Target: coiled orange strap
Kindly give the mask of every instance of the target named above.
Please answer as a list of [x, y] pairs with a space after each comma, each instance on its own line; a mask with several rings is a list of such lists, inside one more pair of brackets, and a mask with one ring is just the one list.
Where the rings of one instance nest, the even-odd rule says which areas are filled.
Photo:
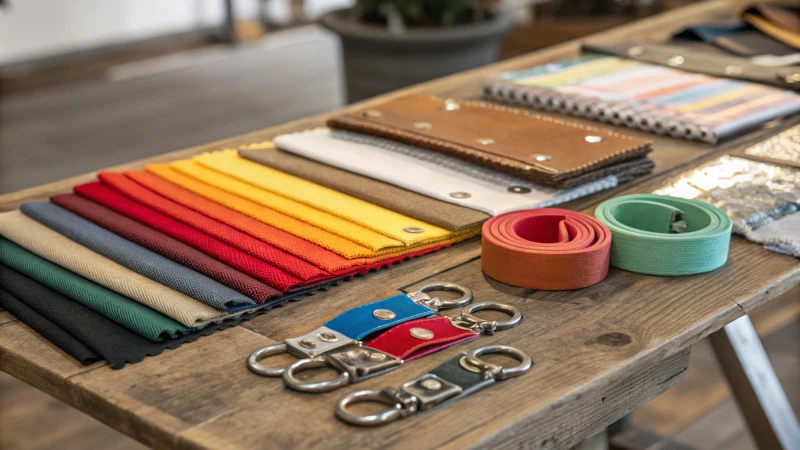
[[507, 213], [493, 217], [483, 225], [482, 250], [482, 269], [489, 276], [501, 282], [515, 286], [543, 290], [570, 290], [590, 286], [603, 280], [608, 273], [612, 232], [596, 218], [577, 212], [554, 208], [545, 208]]

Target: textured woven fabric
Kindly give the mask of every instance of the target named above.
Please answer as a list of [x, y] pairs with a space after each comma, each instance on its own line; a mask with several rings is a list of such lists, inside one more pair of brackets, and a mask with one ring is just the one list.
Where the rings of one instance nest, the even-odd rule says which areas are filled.
[[[150, 164], [146, 166], [147, 171], [188, 191], [241, 214], [307, 241], [348, 259], [373, 256], [375, 252], [359, 244], [305, 222], [272, 209], [265, 207], [260, 204], [233, 194], [178, 171], [167, 164]], [[198, 174], [202, 171], [215, 175], [214, 171], [210, 171], [189, 161], [186, 165], [188, 170], [196, 167]], [[322, 261], [318, 261], [320, 267], [330, 270], [334, 270], [322, 265]], [[204, 208], [203, 212], [208, 214], [209, 209]]]
[[319, 268], [282, 250], [262, 241], [256, 239], [234, 228], [203, 215], [163, 197], [144, 187], [120, 173], [103, 172], [98, 175], [100, 182], [135, 201], [162, 214], [192, 227], [227, 244], [239, 249], [252, 256], [260, 259], [306, 282], [327, 278], [328, 274]]
[[330, 232], [367, 248], [373, 253], [361, 254], [357, 256], [374, 256], [374, 252], [382, 250], [393, 252], [403, 247], [403, 243], [362, 226], [325, 212], [277, 195], [216, 171], [207, 168], [194, 161], [188, 160], [182, 160], [171, 163], [171, 167], [202, 182], [227, 192], [244, 198]]
[[74, 300], [144, 337], [154, 341], [159, 341], [165, 338], [172, 338], [179, 334], [188, 332], [190, 329], [148, 307], [129, 299], [58, 266], [28, 251], [6, 239], [0, 237], [0, 262], [56, 292]]
[[20, 208], [23, 213], [46, 226], [89, 249], [114, 261], [140, 274], [221, 310], [245, 306], [252, 307], [257, 304], [254, 300], [205, 276], [171, 260], [124, 239], [52, 203], [25, 203]]
[[[235, 196], [231, 195], [181, 174], [165, 165], [151, 165], [147, 168], [154, 173], [130, 171], [126, 175], [167, 198], [231, 226], [256, 238], [268, 242], [309, 262], [335, 275], [347, 275], [351, 273], [365, 273], [408, 258], [432, 251], [455, 242], [445, 241], [431, 245], [407, 249], [401, 252], [374, 257], [349, 259], [254, 218], [260, 216], [269, 221], [275, 221], [278, 226], [289, 227], [294, 231], [304, 235], [308, 233], [321, 240], [349, 242], [337, 236]], [[179, 181], [211, 198], [216, 198], [225, 203], [217, 203], [165, 180]], [[359, 246], [362, 252], [370, 252], [365, 248]], [[228, 209], [227, 204], [237, 210]], [[249, 213], [238, 212], [245, 210]]]
[[[465, 207], [444, 202], [382, 181], [345, 170], [323, 163], [301, 157], [276, 149], [240, 150], [239, 156], [255, 162], [338, 191], [411, 217], [454, 231], [477, 226], [489, 218], [487, 214]], [[327, 149], [320, 149], [320, 151], [327, 153]]]
[[695, 274], [714, 270], [725, 264], [728, 254], [732, 225], [731, 219], [721, 210], [709, 204], [694, 200], [648, 194], [640, 194], [613, 198], [602, 203], [595, 209], [595, 216], [609, 227], [613, 236], [611, 250], [611, 266], [628, 271], [652, 275], [675, 276]]
[[194, 160], [204, 166], [281, 196], [329, 213], [399, 241], [408, 246], [430, 243], [453, 237], [454, 233], [428, 223], [406, 216], [359, 199], [241, 158], [235, 150], [224, 150], [195, 156]]
[[51, 197], [52, 202], [136, 244], [140, 245], [207, 276], [254, 299], [260, 304], [281, 294], [278, 290], [228, 266], [197, 250], [177, 240], [128, 218], [98, 204], [73, 194], [64, 194]]
[[578, 212], [552, 208], [505, 213], [491, 219], [483, 225], [481, 265], [484, 272], [494, 279], [514, 286], [545, 290], [566, 290], [579, 289], [596, 284], [605, 279], [608, 273], [612, 236], [610, 230], [595, 218]]
[[[153, 342], [123, 327], [94, 311], [41, 285], [8, 267], [0, 266], [0, 287], [8, 292], [57, 327], [53, 328], [46, 323], [31, 324], [32, 328], [45, 337], [56, 339], [54, 331], [61, 329], [108, 361], [109, 365], [112, 369], [120, 369], [127, 363], [139, 362], [149, 355], [156, 355], [168, 348], [175, 348], [186, 342], [195, 340], [200, 336], [208, 334], [217, 329], [225, 328], [236, 322], [230, 322], [212, 325], [204, 329], [182, 335], [178, 338], [159, 342]], [[54, 339], [53, 343], [61, 348], [63, 341]]]
[[11, 313], [22, 322], [39, 333], [43, 337], [83, 364], [87, 365], [103, 359], [102, 357], [65, 331], [46, 318], [29, 307], [5, 290], [0, 287], [0, 307]]
[[220, 320], [225, 317], [225, 313], [132, 271], [107, 258], [89, 250], [17, 211], [12, 211], [0, 215], [0, 234], [20, 246], [70, 271], [161, 312], [188, 327], [201, 326], [213, 320]]
[[[274, 142], [282, 149], [319, 162], [389, 183], [438, 200], [464, 208], [469, 208], [492, 216], [511, 211], [551, 206], [615, 187], [618, 181], [616, 176], [608, 176], [568, 189], [553, 189], [440, 152], [432, 151], [388, 139], [340, 130], [318, 129], [278, 136]], [[270, 150], [240, 151], [243, 156], [265, 154]]]
[[191, 331], [192, 329], [184, 326], [157, 311], [114, 292], [60, 267], [32, 253], [4, 238], [0, 238], [0, 262], [33, 280], [105, 316], [128, 329], [153, 341], [158, 341]]
[[220, 261], [272, 286], [281, 291], [286, 292], [289, 288], [302, 284], [301, 280], [267, 263], [184, 224], [168, 217], [129, 199], [113, 190], [98, 183], [88, 183], [72, 188], [77, 194], [103, 205], [130, 218], [138, 221], [198, 249]]
[[746, 235], [749, 240], [764, 244], [766, 249], [786, 254], [800, 258], [800, 213], [796, 212], [762, 226]]

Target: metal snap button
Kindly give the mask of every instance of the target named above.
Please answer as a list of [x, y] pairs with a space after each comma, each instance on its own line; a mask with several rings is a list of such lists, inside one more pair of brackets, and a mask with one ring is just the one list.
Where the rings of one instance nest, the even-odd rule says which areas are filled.
[[646, 49], [642, 46], [636, 46], [629, 48], [627, 52], [629, 56], [633, 56], [634, 57], [643, 55], [646, 51]]
[[425, 231], [423, 228], [417, 227], [407, 227], [403, 228], [403, 231], [410, 233], [421, 233]]
[[426, 122], [414, 122], [413, 124], [414, 128], [427, 130], [432, 128], [432, 126], [430, 123]]
[[603, 142], [604, 138], [600, 136], [590, 135], [584, 138], [585, 141], [589, 143], [598, 143]]
[[685, 59], [683, 56], [679, 55], [675, 55], [667, 59], [667, 64], [671, 66], [679, 66], [684, 64], [685, 63]]
[[439, 109], [442, 109], [448, 111], [455, 111], [460, 109], [460, 106], [455, 100], [451, 99], [447, 99], [444, 101], [444, 105]]
[[377, 110], [371, 109], [372, 110], [367, 110], [362, 113], [363, 117], [373, 118], [377, 118], [382, 116], [381, 112]]
[[477, 139], [476, 142], [482, 145], [491, 145], [496, 143], [497, 142], [493, 139], [487, 138], [480, 138], [482, 139]]
[[325, 342], [336, 342], [338, 339], [338, 337], [332, 333], [319, 333], [318, 336], [319, 339]]
[[453, 192], [449, 194], [450, 197], [458, 199], [463, 199], [470, 198], [471, 196], [472, 195], [466, 192]]
[[531, 189], [526, 187], [520, 186], [512, 186], [507, 189], [508, 192], [520, 194], [530, 193]]
[[429, 340], [434, 337], [434, 333], [430, 330], [423, 328], [412, 328], [410, 331], [410, 335], [415, 338], [421, 340]]
[[423, 380], [420, 384], [423, 388], [434, 391], [438, 391], [442, 388], [442, 384], [441, 382], [437, 380], [432, 378], [428, 378], [428, 379]]
[[304, 339], [299, 342], [299, 344], [303, 347], [309, 349], [317, 348], [316, 347], [316, 343], [314, 340], [308, 339]]
[[743, 71], [742, 67], [735, 65], [727, 65], [724, 70], [727, 75], [739, 75], [743, 73]]
[[549, 161], [553, 159], [551, 155], [539, 154], [533, 154], [529, 156], [535, 160], [541, 162]]
[[385, 309], [378, 309], [373, 312], [373, 317], [380, 320], [390, 320], [396, 317], [396, 315], [393, 311]]

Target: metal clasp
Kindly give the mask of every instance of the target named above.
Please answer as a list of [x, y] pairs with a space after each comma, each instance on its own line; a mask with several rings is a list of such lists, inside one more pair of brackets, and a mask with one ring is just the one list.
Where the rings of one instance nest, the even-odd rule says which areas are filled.
[[311, 332], [299, 337], [286, 339], [284, 343], [267, 346], [256, 350], [248, 357], [246, 364], [251, 371], [259, 375], [270, 377], [281, 377], [288, 366], [272, 367], [265, 366], [260, 363], [269, 357], [280, 354], [288, 353], [301, 358], [313, 358], [319, 355], [338, 349], [351, 346], [361, 346], [360, 342], [334, 330], [323, 326]]
[[[481, 374], [482, 381], [478, 384], [468, 385], [464, 388], [455, 382], [447, 380], [433, 373], [427, 373], [409, 382], [403, 384], [399, 389], [390, 387], [379, 390], [366, 390], [354, 392], [343, 397], [336, 403], [335, 414], [339, 419], [351, 424], [362, 426], [379, 426], [421, 411], [454, 401], [498, 380], [503, 380], [521, 375], [529, 371], [533, 363], [529, 355], [516, 348], [502, 345], [489, 345], [474, 349], [464, 355], [459, 362], [460, 367], [470, 372]], [[391, 408], [379, 413], [367, 415], [356, 414], [347, 409], [354, 404], [367, 402], [383, 403]], [[480, 357], [486, 354], [504, 354], [512, 357], [521, 363], [516, 366], [507, 368], [483, 361]], [[449, 364], [445, 362], [440, 368]]]
[[[477, 334], [485, 334], [492, 335], [495, 331], [499, 331], [514, 327], [522, 320], [522, 313], [514, 306], [496, 302], [482, 302], [463, 309], [458, 316], [450, 319], [453, 326], [463, 329], [470, 330]], [[473, 315], [473, 313], [482, 310], [493, 310], [507, 313], [512, 316], [504, 321], [490, 321], [482, 319]]]
[[[473, 299], [473, 291], [469, 288], [455, 283], [443, 282], [435, 282], [424, 286], [417, 291], [408, 293], [408, 297], [414, 302], [428, 307], [436, 311], [442, 309], [446, 309], [467, 306]], [[455, 300], [442, 300], [437, 297], [431, 297], [426, 293], [435, 291], [447, 291], [460, 293], [461, 297]]]
[[[283, 380], [287, 386], [297, 391], [315, 393], [328, 392], [339, 388], [351, 383], [355, 383], [381, 374], [398, 367], [402, 364], [403, 360], [375, 349], [367, 347], [357, 347], [331, 353], [315, 358], [301, 360], [288, 366], [283, 373]], [[340, 374], [336, 378], [320, 381], [303, 381], [297, 378], [296, 374], [303, 371], [322, 367], [330, 367], [340, 370]]]

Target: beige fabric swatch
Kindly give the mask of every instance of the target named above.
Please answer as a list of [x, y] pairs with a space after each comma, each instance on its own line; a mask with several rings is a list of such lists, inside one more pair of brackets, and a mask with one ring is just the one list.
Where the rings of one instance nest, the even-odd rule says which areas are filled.
[[20, 246], [68, 270], [140, 303], [150, 307], [172, 318], [186, 326], [195, 327], [232, 316], [214, 308], [166, 286], [145, 277], [111, 260], [88, 249], [15, 210], [0, 215], [0, 234]]

